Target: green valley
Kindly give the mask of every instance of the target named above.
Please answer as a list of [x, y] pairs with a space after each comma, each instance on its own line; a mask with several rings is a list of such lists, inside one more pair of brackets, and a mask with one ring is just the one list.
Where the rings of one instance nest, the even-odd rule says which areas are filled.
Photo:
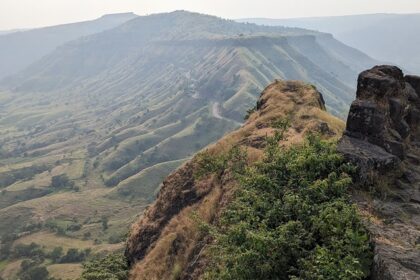
[[[376, 63], [366, 55], [335, 40], [331, 35], [302, 29], [278, 27], [268, 27], [239, 23], [201, 14], [179, 11], [171, 13], [137, 17], [114, 28], [69, 42], [60, 46], [24, 70], [0, 81], [0, 235], [2, 243], [0, 253], [4, 260], [0, 264], [0, 276], [6, 279], [16, 279], [26, 255], [15, 253], [20, 244], [34, 247], [30, 251], [48, 270], [51, 277], [72, 279], [81, 272], [80, 262], [92, 256], [100, 256], [122, 249], [129, 226], [144, 209], [153, 201], [163, 179], [197, 152], [241, 125], [247, 110], [253, 106], [264, 88], [275, 79], [303, 80], [313, 84], [322, 92], [328, 109], [335, 115], [343, 118], [353, 97], [355, 80], [360, 71]], [[62, 247], [62, 253], [55, 262], [50, 253]], [[68, 253], [75, 255], [83, 253], [83, 258], [64, 258]]]

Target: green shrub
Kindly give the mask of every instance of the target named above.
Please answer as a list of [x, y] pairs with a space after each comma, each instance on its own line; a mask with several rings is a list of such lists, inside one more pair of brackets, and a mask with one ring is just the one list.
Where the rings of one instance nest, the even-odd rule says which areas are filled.
[[210, 154], [208, 150], [202, 152], [197, 155], [195, 159], [197, 165], [194, 171], [194, 176], [199, 179], [210, 174], [215, 173], [220, 177], [224, 171], [229, 168], [231, 170], [236, 174], [242, 174], [245, 168], [246, 164], [247, 156], [245, 152], [238, 146], [234, 146], [228, 153], [219, 155], [214, 155]]
[[49, 278], [49, 273], [45, 266], [41, 265], [42, 261], [24, 260], [23, 260], [21, 264], [21, 268], [19, 272], [19, 279], [24, 280], [52, 280], [52, 278]]
[[81, 280], [124, 280], [128, 279], [128, 262], [122, 254], [113, 254], [109, 255], [102, 259], [98, 259], [87, 262], [83, 264], [83, 271], [82, 275]]
[[372, 253], [367, 234], [360, 220], [356, 209], [350, 202], [347, 193], [348, 188], [351, 184], [351, 176], [355, 169], [346, 163], [337, 152], [334, 144], [310, 135], [303, 144], [287, 149], [279, 147], [278, 143], [287, 127], [286, 123], [279, 123], [280, 130], [272, 137], [267, 138], [266, 156], [262, 161], [247, 169], [238, 179], [239, 187], [231, 204], [225, 211], [219, 224], [212, 230], [215, 243], [212, 247], [212, 263], [204, 279], [238, 280], [243, 279], [295, 279], [366, 279], [369, 275]]
[[64, 256], [60, 258], [60, 263], [74, 263], [81, 262], [85, 261], [88, 256], [90, 255], [91, 251], [91, 249], [89, 249], [79, 250], [75, 248], [70, 248]]

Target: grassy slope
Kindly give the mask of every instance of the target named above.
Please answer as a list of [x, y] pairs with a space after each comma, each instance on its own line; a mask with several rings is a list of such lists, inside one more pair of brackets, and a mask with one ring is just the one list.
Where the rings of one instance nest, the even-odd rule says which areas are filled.
[[[296, 30], [277, 29], [267, 30], [262, 27], [238, 25], [210, 17], [191, 16], [198, 23], [191, 25], [190, 14], [170, 14], [171, 20], [162, 20], [171, 29], [175, 19], [177, 23], [175, 30], [168, 36], [166, 27], [149, 34], [143, 24], [150, 24], [150, 30], [157, 28], [155, 17], [141, 19], [121, 28], [66, 45], [33, 66], [19, 76], [11, 79], [13, 92], [0, 92], [0, 179], [28, 167], [46, 166], [47, 170], [24, 176], [4, 185], [0, 191], [0, 236], [10, 233], [24, 234], [29, 240], [43, 234], [52, 242], [61, 242], [61, 237], [48, 232], [45, 223], [51, 221], [65, 228], [74, 221], [81, 224], [81, 230], [66, 233], [71, 237], [80, 240], [90, 231], [89, 242], [97, 240], [106, 245], [111, 235], [121, 235], [154, 197], [162, 178], [197, 151], [237, 127], [247, 109], [251, 107], [266, 84], [277, 78], [305, 80], [314, 83], [322, 90], [331, 109], [339, 115], [346, 106], [345, 96], [351, 92], [350, 88], [330, 72], [335, 71], [337, 75], [351, 75], [340, 70], [342, 62], [330, 52], [325, 53], [327, 70], [317, 66], [317, 59], [306, 56], [293, 40], [283, 37], [307, 32]], [[52, 177], [65, 173], [78, 188], [78, 192], [68, 190], [52, 191], [49, 185]], [[311, 37], [302, 36], [303, 44], [319, 48], [318, 42]], [[109, 229], [104, 232], [101, 228], [101, 216], [109, 217]], [[221, 119], [213, 113], [212, 107], [214, 103], [220, 104]], [[157, 35], [147, 44], [129, 38], [148, 38]], [[33, 233], [28, 233], [28, 225], [42, 225]], [[89, 57], [81, 69], [79, 63], [83, 56]], [[194, 26], [186, 36], [184, 28]], [[211, 30], [203, 31], [203, 26], [210, 26]], [[355, 76], [357, 71], [353, 66], [351, 72]], [[119, 47], [111, 48], [102, 47], [110, 45]]]

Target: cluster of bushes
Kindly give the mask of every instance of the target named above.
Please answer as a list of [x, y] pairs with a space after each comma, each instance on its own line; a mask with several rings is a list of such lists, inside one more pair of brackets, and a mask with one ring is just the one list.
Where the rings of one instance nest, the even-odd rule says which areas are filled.
[[66, 254], [62, 256], [59, 260], [59, 263], [76, 263], [85, 261], [88, 256], [90, 255], [91, 251], [92, 250], [88, 248], [88, 249], [79, 250], [74, 248], [72, 248], [68, 250]]
[[51, 185], [50, 185], [52, 189], [57, 190], [69, 189], [75, 191], [79, 191], [79, 187], [76, 186], [74, 182], [70, 180], [66, 174], [60, 174], [62, 175], [53, 176], [51, 181]]
[[[372, 254], [367, 232], [360, 221], [356, 208], [349, 202], [347, 191], [352, 181], [350, 175], [354, 172], [354, 168], [346, 163], [336, 151], [334, 143], [324, 141], [314, 136], [309, 136], [303, 144], [287, 148], [280, 147], [277, 142], [282, 139], [284, 130], [279, 130], [274, 137], [268, 137], [264, 160], [252, 166], [240, 169], [237, 174], [238, 189], [233, 200], [224, 213], [218, 225], [214, 226], [203, 225], [203, 228], [211, 233], [214, 239], [212, 262], [205, 276], [206, 279], [237, 280], [244, 279], [296, 279], [364, 279], [369, 276]], [[229, 163], [221, 156], [202, 155], [199, 161], [201, 168], [198, 173], [223, 173], [223, 169], [232, 166], [232, 156]], [[279, 127], [285, 128], [284, 123], [280, 123]]]
[[19, 273], [19, 279], [24, 280], [53, 280], [53, 279], [49, 277], [49, 273], [46, 267], [42, 265], [41, 265], [39, 261], [28, 260], [24, 260], [21, 264], [21, 269]]
[[5, 257], [14, 259], [25, 258], [35, 260], [41, 260], [50, 259], [54, 263], [71, 263], [84, 262], [91, 252], [91, 249], [80, 249], [80, 250], [73, 248], [69, 249], [64, 255], [64, 251], [62, 247], [55, 247], [51, 252], [46, 252], [45, 249], [38, 244], [33, 242], [29, 244], [18, 244], [13, 247], [8, 245], [8, 251]]
[[122, 254], [112, 254], [101, 259], [97, 259], [87, 262], [83, 264], [83, 271], [82, 275], [81, 280], [102, 280], [106, 279], [113, 280], [124, 280], [128, 279], [128, 273], [129, 269], [127, 260], [125, 258]]
[[9, 171], [5, 173], [0, 174], [0, 188], [2, 188], [10, 185], [20, 180], [28, 180], [32, 179], [35, 175], [46, 171], [50, 168], [46, 165], [37, 165], [39, 166], [35, 166], [25, 167], [20, 169]]

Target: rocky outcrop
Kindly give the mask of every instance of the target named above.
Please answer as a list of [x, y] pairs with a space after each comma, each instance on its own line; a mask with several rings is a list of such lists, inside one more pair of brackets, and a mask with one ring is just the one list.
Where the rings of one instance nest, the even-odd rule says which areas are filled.
[[368, 227], [372, 235], [372, 239], [375, 246], [375, 255], [373, 271], [373, 279], [389, 280], [414, 279], [420, 279], [420, 127], [420, 77], [412, 76], [404, 76], [402, 71], [396, 67], [390, 66], [377, 66], [360, 74], [358, 81], [356, 99], [351, 106], [344, 135], [340, 141], [338, 148], [348, 160], [355, 164], [359, 169], [358, 184], [365, 192], [374, 190], [373, 199], [370, 194], [354, 195], [362, 212], [366, 215]]
[[[198, 180], [194, 175], [195, 161], [194, 158], [168, 177], [163, 183], [159, 194], [155, 203], [147, 209], [137, 223], [133, 226], [127, 243], [126, 256], [130, 262], [132, 268], [129, 278], [138, 280], [145, 279], [198, 279], [206, 266], [206, 250], [209, 240], [208, 236], [202, 234], [199, 229], [200, 222], [211, 223], [217, 220], [221, 211], [229, 201], [235, 185], [229, 174], [225, 174], [220, 178], [212, 176]], [[344, 128], [344, 122], [326, 113], [324, 101], [320, 93], [312, 86], [296, 81], [276, 81], [264, 90], [257, 105], [257, 109], [240, 129], [226, 136], [213, 145], [208, 147], [208, 151], [213, 154], [225, 153], [233, 147], [238, 145], [247, 151], [250, 162], [257, 160], [262, 156], [266, 135], [272, 135], [274, 130], [272, 126], [275, 121], [286, 117], [290, 119], [291, 126], [287, 132], [287, 142], [281, 143], [287, 145], [300, 142], [308, 131], [318, 131], [327, 138], [340, 137]]]

